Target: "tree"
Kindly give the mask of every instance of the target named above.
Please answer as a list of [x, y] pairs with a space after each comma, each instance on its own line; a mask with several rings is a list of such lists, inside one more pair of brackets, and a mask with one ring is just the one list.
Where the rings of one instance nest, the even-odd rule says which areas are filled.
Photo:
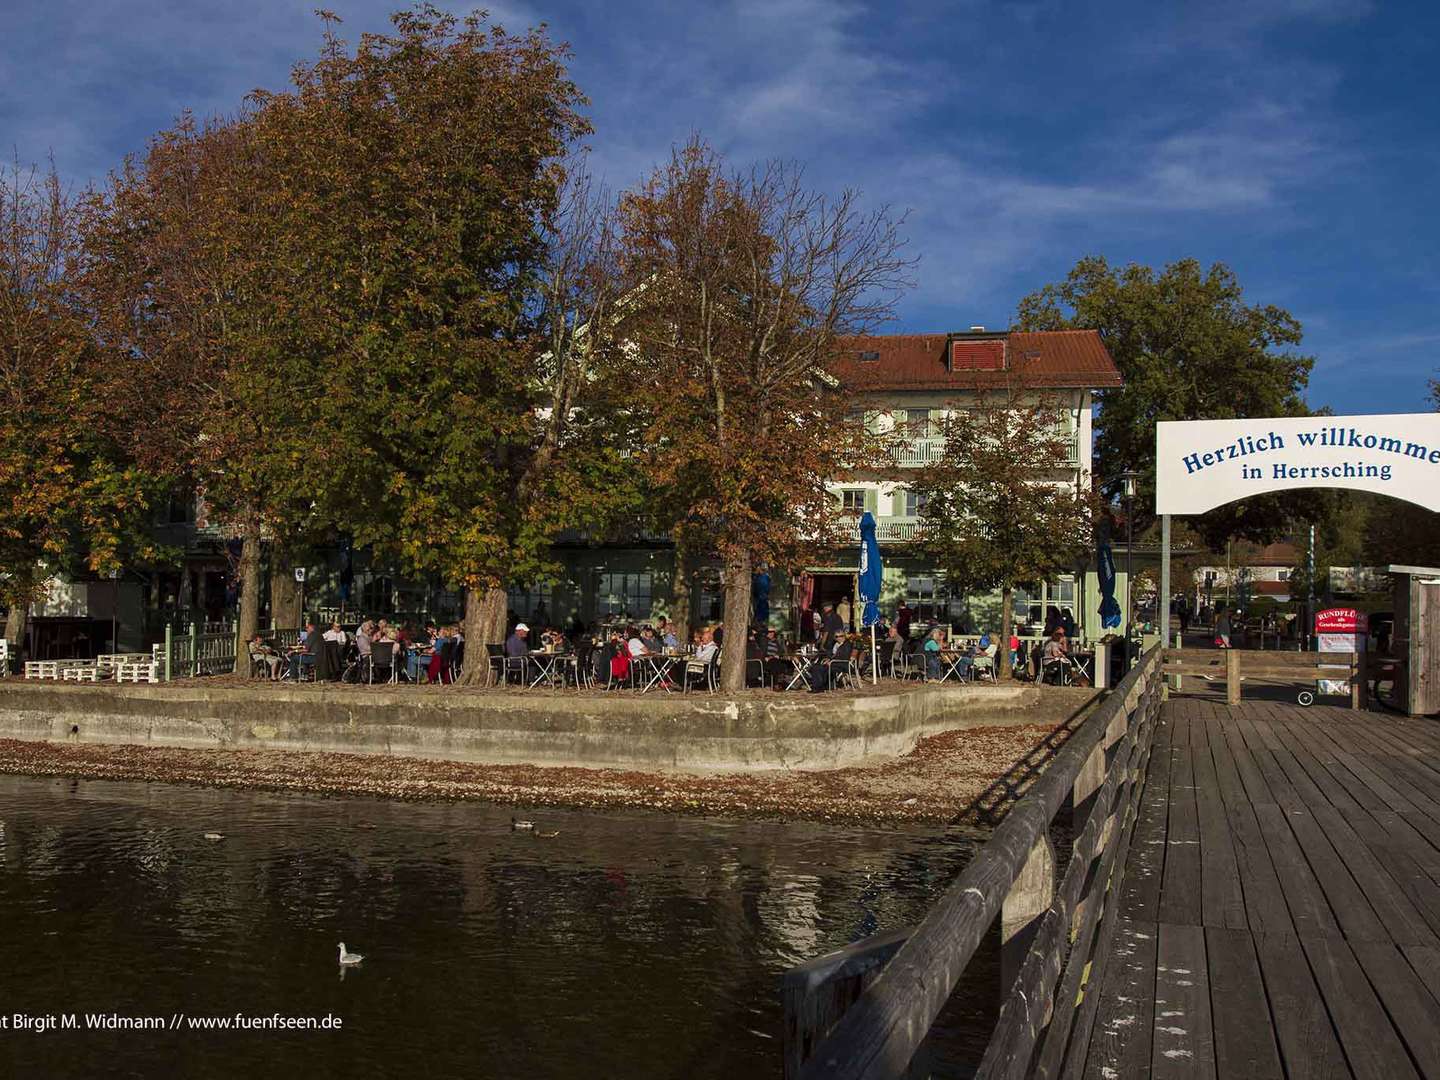
[[841, 516], [824, 483], [854, 463], [864, 432], [845, 418], [849, 405], [824, 370], [842, 336], [866, 332], [888, 316], [913, 264], [902, 257], [898, 225], [886, 208], [865, 211], [853, 190], [832, 198], [805, 188], [800, 168], [775, 161], [746, 172], [730, 172], [711, 148], [695, 137], [620, 202], [621, 267], [636, 300], [623, 322], [625, 340], [634, 348], [615, 350], [620, 380], [629, 387], [657, 387], [634, 405], [644, 413], [644, 444], [636, 460], [676, 518], [668, 524], [678, 543], [698, 553], [718, 555], [723, 564], [724, 622], [734, 646], [722, 651], [721, 683], [728, 692], [743, 689], [753, 570], [758, 565], [794, 566], [801, 553], [832, 539]]
[[918, 471], [911, 485], [924, 504], [919, 540], [922, 550], [933, 557], [953, 586], [972, 591], [1002, 590], [1001, 676], [1011, 674], [1008, 642], [1013, 632], [1013, 593], [1016, 586], [1037, 583], [1057, 573], [1073, 570], [1093, 548], [1094, 504], [1087, 476], [1076, 479], [1067, 462], [1069, 441], [1059, 424], [1060, 411], [1041, 397], [1016, 387], [948, 408], [939, 423], [944, 449], [938, 461]]
[[266, 530], [285, 536], [323, 495], [331, 470], [315, 467], [337, 451], [315, 424], [315, 394], [323, 375], [303, 299], [305, 283], [297, 277], [293, 210], [267, 134], [254, 110], [247, 111], [199, 124], [188, 115], [152, 139], [143, 159], [130, 161], [87, 201], [84, 237], [86, 260], [81, 284], [98, 344], [118, 370], [134, 372], [127, 395], [116, 400], [119, 414], [133, 425], [151, 395], [165, 405], [165, 422], [150, 429], [148, 454], [181, 471], [201, 490], [212, 512], [241, 538], [239, 638], [246, 641], [257, 630], [261, 605], [261, 542]]
[[[364, 35], [353, 50], [328, 30], [320, 58], [295, 68], [292, 92], [256, 96], [256, 119], [285, 209], [290, 265], [300, 283], [302, 348], [322, 358], [314, 392], [319, 424], [344, 454], [332, 463], [334, 504], [318, 506], [319, 517], [344, 524], [354, 543], [395, 559], [403, 569], [467, 588], [466, 635], [476, 648], [504, 639], [507, 585], [554, 574], [551, 541], [564, 528], [601, 528], [634, 489], [632, 474], [604, 421], [609, 389], [593, 377], [595, 360], [608, 348], [613, 285], [603, 199], [578, 180], [566, 157], [589, 126], [578, 110], [585, 102], [565, 72], [567, 53], [538, 30], [516, 37], [473, 16], [462, 20], [425, 5], [393, 16], [394, 33]], [[487, 678], [489, 665], [474, 663], [466, 678]]]
[[[1157, 421], [1305, 415], [1308, 411], [1303, 396], [1314, 359], [1289, 351], [1302, 340], [1302, 326], [1290, 313], [1274, 305], [1246, 305], [1236, 274], [1219, 262], [1206, 271], [1193, 259], [1179, 260], [1160, 271], [1136, 264], [1113, 270], [1102, 256], [1081, 259], [1063, 282], [1047, 285], [1019, 301], [1016, 325], [1024, 330], [1099, 329], [1124, 379], [1124, 387], [1102, 391], [1096, 425], [1095, 467], [1103, 490], [1114, 495], [1119, 473], [1131, 468], [1141, 473], [1136, 506], [1154, 506], [1154, 426]], [[1316, 518], [1322, 513], [1312, 492], [1257, 496], [1209, 512], [1194, 523], [1213, 546], [1233, 535], [1267, 542], [1284, 533], [1295, 518]]]
[[46, 579], [57, 570], [86, 570], [103, 573], [118, 569], [125, 553], [147, 558], [154, 550], [144, 537], [143, 523], [157, 482], [136, 463], [134, 431], [117, 422], [110, 404], [116, 375], [93, 344], [87, 320], [76, 301], [77, 209], [56, 175], [15, 165], [0, 175], [0, 600], [9, 610], [5, 636], [17, 640], [28, 608]]

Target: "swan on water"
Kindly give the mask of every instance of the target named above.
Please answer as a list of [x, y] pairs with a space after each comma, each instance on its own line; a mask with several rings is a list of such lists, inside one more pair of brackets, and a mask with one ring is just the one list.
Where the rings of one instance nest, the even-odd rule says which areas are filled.
[[202, 835], [207, 841], [216, 842], [223, 840], [224, 838], [223, 834], [216, 832], [207, 832]]
[[341, 966], [360, 964], [364, 958], [362, 954], [348, 952], [344, 943], [340, 941], [339, 946], [339, 962]]
[[527, 820], [518, 820], [512, 816], [511, 821], [512, 830], [531, 830], [535, 828], [535, 822]]

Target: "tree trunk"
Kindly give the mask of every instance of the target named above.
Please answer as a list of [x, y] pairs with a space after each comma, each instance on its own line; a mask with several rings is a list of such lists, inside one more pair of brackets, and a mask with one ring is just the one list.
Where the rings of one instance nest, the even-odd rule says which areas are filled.
[[12, 602], [8, 610], [3, 637], [10, 645], [10, 653], [13, 658], [18, 657], [23, 643], [28, 619], [28, 602]]
[[726, 557], [724, 572], [724, 641], [722, 647], [720, 676], [722, 689], [728, 693], [737, 693], [745, 688], [747, 637], [751, 614], [751, 576], [752, 560], [749, 551], [733, 552]]
[[694, 584], [694, 565], [688, 546], [682, 540], [676, 540], [672, 586], [672, 601], [670, 616], [674, 631], [683, 645], [689, 643], [693, 630], [693, 609], [692, 596]]
[[1002, 588], [1001, 638], [997, 651], [1000, 659], [999, 670], [999, 680], [1008, 680], [1012, 675], [1012, 670], [1010, 643], [1013, 632], [1013, 587], [1007, 583]]
[[287, 551], [277, 544], [272, 549], [270, 568], [270, 604], [272, 628], [295, 628], [300, 626], [303, 615], [301, 608], [301, 593], [299, 585], [294, 578], [294, 566]]
[[261, 527], [258, 517], [246, 522], [239, 568], [241, 583], [240, 610], [237, 622], [237, 670], [254, 674], [249, 663], [238, 663], [238, 658], [246, 655], [246, 646], [258, 631], [261, 593]]
[[489, 661], [487, 645], [503, 644], [505, 639], [507, 608], [507, 592], [504, 587], [467, 589], [464, 628], [466, 647], [466, 661], [460, 682], [465, 685], [480, 686], [492, 685], [495, 674]]

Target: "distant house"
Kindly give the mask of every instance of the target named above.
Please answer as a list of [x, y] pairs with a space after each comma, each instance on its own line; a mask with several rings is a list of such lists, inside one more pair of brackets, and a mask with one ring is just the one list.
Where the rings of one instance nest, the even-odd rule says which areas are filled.
[[1291, 600], [1290, 575], [1303, 558], [1295, 544], [1281, 542], [1268, 545], [1259, 549], [1233, 555], [1230, 564], [1202, 565], [1196, 569], [1194, 607], [1219, 603], [1242, 604], [1250, 598], [1267, 597], [1281, 603]]
[[[1095, 391], [1122, 386], [1121, 374], [1098, 332], [1087, 330], [1043, 332], [990, 331], [974, 327], [957, 333], [878, 335], [845, 339], [829, 370], [855, 401], [856, 418], [878, 432], [897, 432], [905, 435], [892, 452], [895, 469], [887, 473], [838, 477], [827, 486], [846, 511], [871, 511], [877, 519], [879, 540], [888, 553], [883, 598], [888, 608], [904, 598], [921, 618], [946, 619], [966, 628], [998, 627], [998, 595], [972, 598], [950, 589], [932, 564], [906, 550], [919, 528], [924, 509], [905, 482], [905, 473], [939, 460], [943, 447], [938, 423], [949, 410], [962, 409], [985, 393], [1008, 390], [1023, 403], [1053, 402], [1070, 452], [1054, 477], [1057, 483], [1087, 484], [1092, 470], [1092, 428]], [[1017, 620], [1040, 627], [1048, 607], [1069, 608], [1080, 627], [1099, 635], [1094, 567], [1079, 567], [1016, 597]], [[854, 551], [838, 552], [835, 564], [808, 568], [815, 579], [817, 602], [853, 591]]]

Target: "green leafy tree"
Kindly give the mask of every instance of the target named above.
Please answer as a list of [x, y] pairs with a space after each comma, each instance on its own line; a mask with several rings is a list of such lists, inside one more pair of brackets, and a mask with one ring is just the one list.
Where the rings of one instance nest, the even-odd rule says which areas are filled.
[[[1314, 359], [1291, 351], [1302, 339], [1302, 326], [1291, 314], [1275, 305], [1247, 305], [1237, 276], [1222, 263], [1205, 270], [1193, 258], [1176, 261], [1159, 272], [1137, 263], [1115, 270], [1102, 256], [1081, 259], [1063, 282], [1047, 285], [1019, 301], [1016, 326], [1025, 330], [1099, 329], [1124, 379], [1124, 387], [1102, 391], [1096, 423], [1095, 468], [1103, 489], [1113, 496], [1117, 475], [1130, 468], [1141, 472], [1136, 508], [1154, 506], [1154, 442], [1156, 421], [1305, 415], [1308, 411], [1303, 396]], [[1234, 535], [1269, 542], [1285, 532], [1293, 520], [1318, 517], [1323, 509], [1310, 492], [1257, 496], [1210, 511], [1194, 523], [1213, 546]]]
[[[1094, 502], [1087, 477], [1077, 478], [1068, 464], [1068, 438], [1061, 429], [1059, 410], [1039, 396], [1014, 388], [982, 396], [973, 403], [952, 404], [938, 423], [945, 445], [939, 460], [919, 470], [910, 484], [924, 502], [919, 538], [921, 549], [934, 559], [953, 587], [973, 592], [1000, 589], [1002, 596], [1001, 643], [1009, 642], [1014, 626], [1013, 595], [1016, 586], [1033, 585], [1058, 573], [1072, 571], [1093, 549]], [[1002, 677], [1011, 674], [1009, 648], [1000, 648]]]
[[749, 172], [731, 172], [704, 142], [695, 138], [620, 201], [621, 263], [635, 301], [622, 323], [629, 349], [616, 349], [620, 383], [654, 389], [634, 404], [644, 418], [644, 445], [636, 460], [674, 520], [666, 523], [683, 549], [723, 562], [724, 620], [734, 646], [722, 649], [721, 682], [728, 691], [743, 689], [753, 570], [763, 564], [792, 567], [802, 554], [835, 537], [842, 518], [824, 482], [855, 463], [863, 441], [860, 425], [845, 422], [848, 405], [824, 370], [841, 336], [866, 331], [885, 318], [910, 271], [894, 219], [883, 209], [864, 211], [854, 191], [833, 198], [808, 190], [794, 166], [773, 162]]

